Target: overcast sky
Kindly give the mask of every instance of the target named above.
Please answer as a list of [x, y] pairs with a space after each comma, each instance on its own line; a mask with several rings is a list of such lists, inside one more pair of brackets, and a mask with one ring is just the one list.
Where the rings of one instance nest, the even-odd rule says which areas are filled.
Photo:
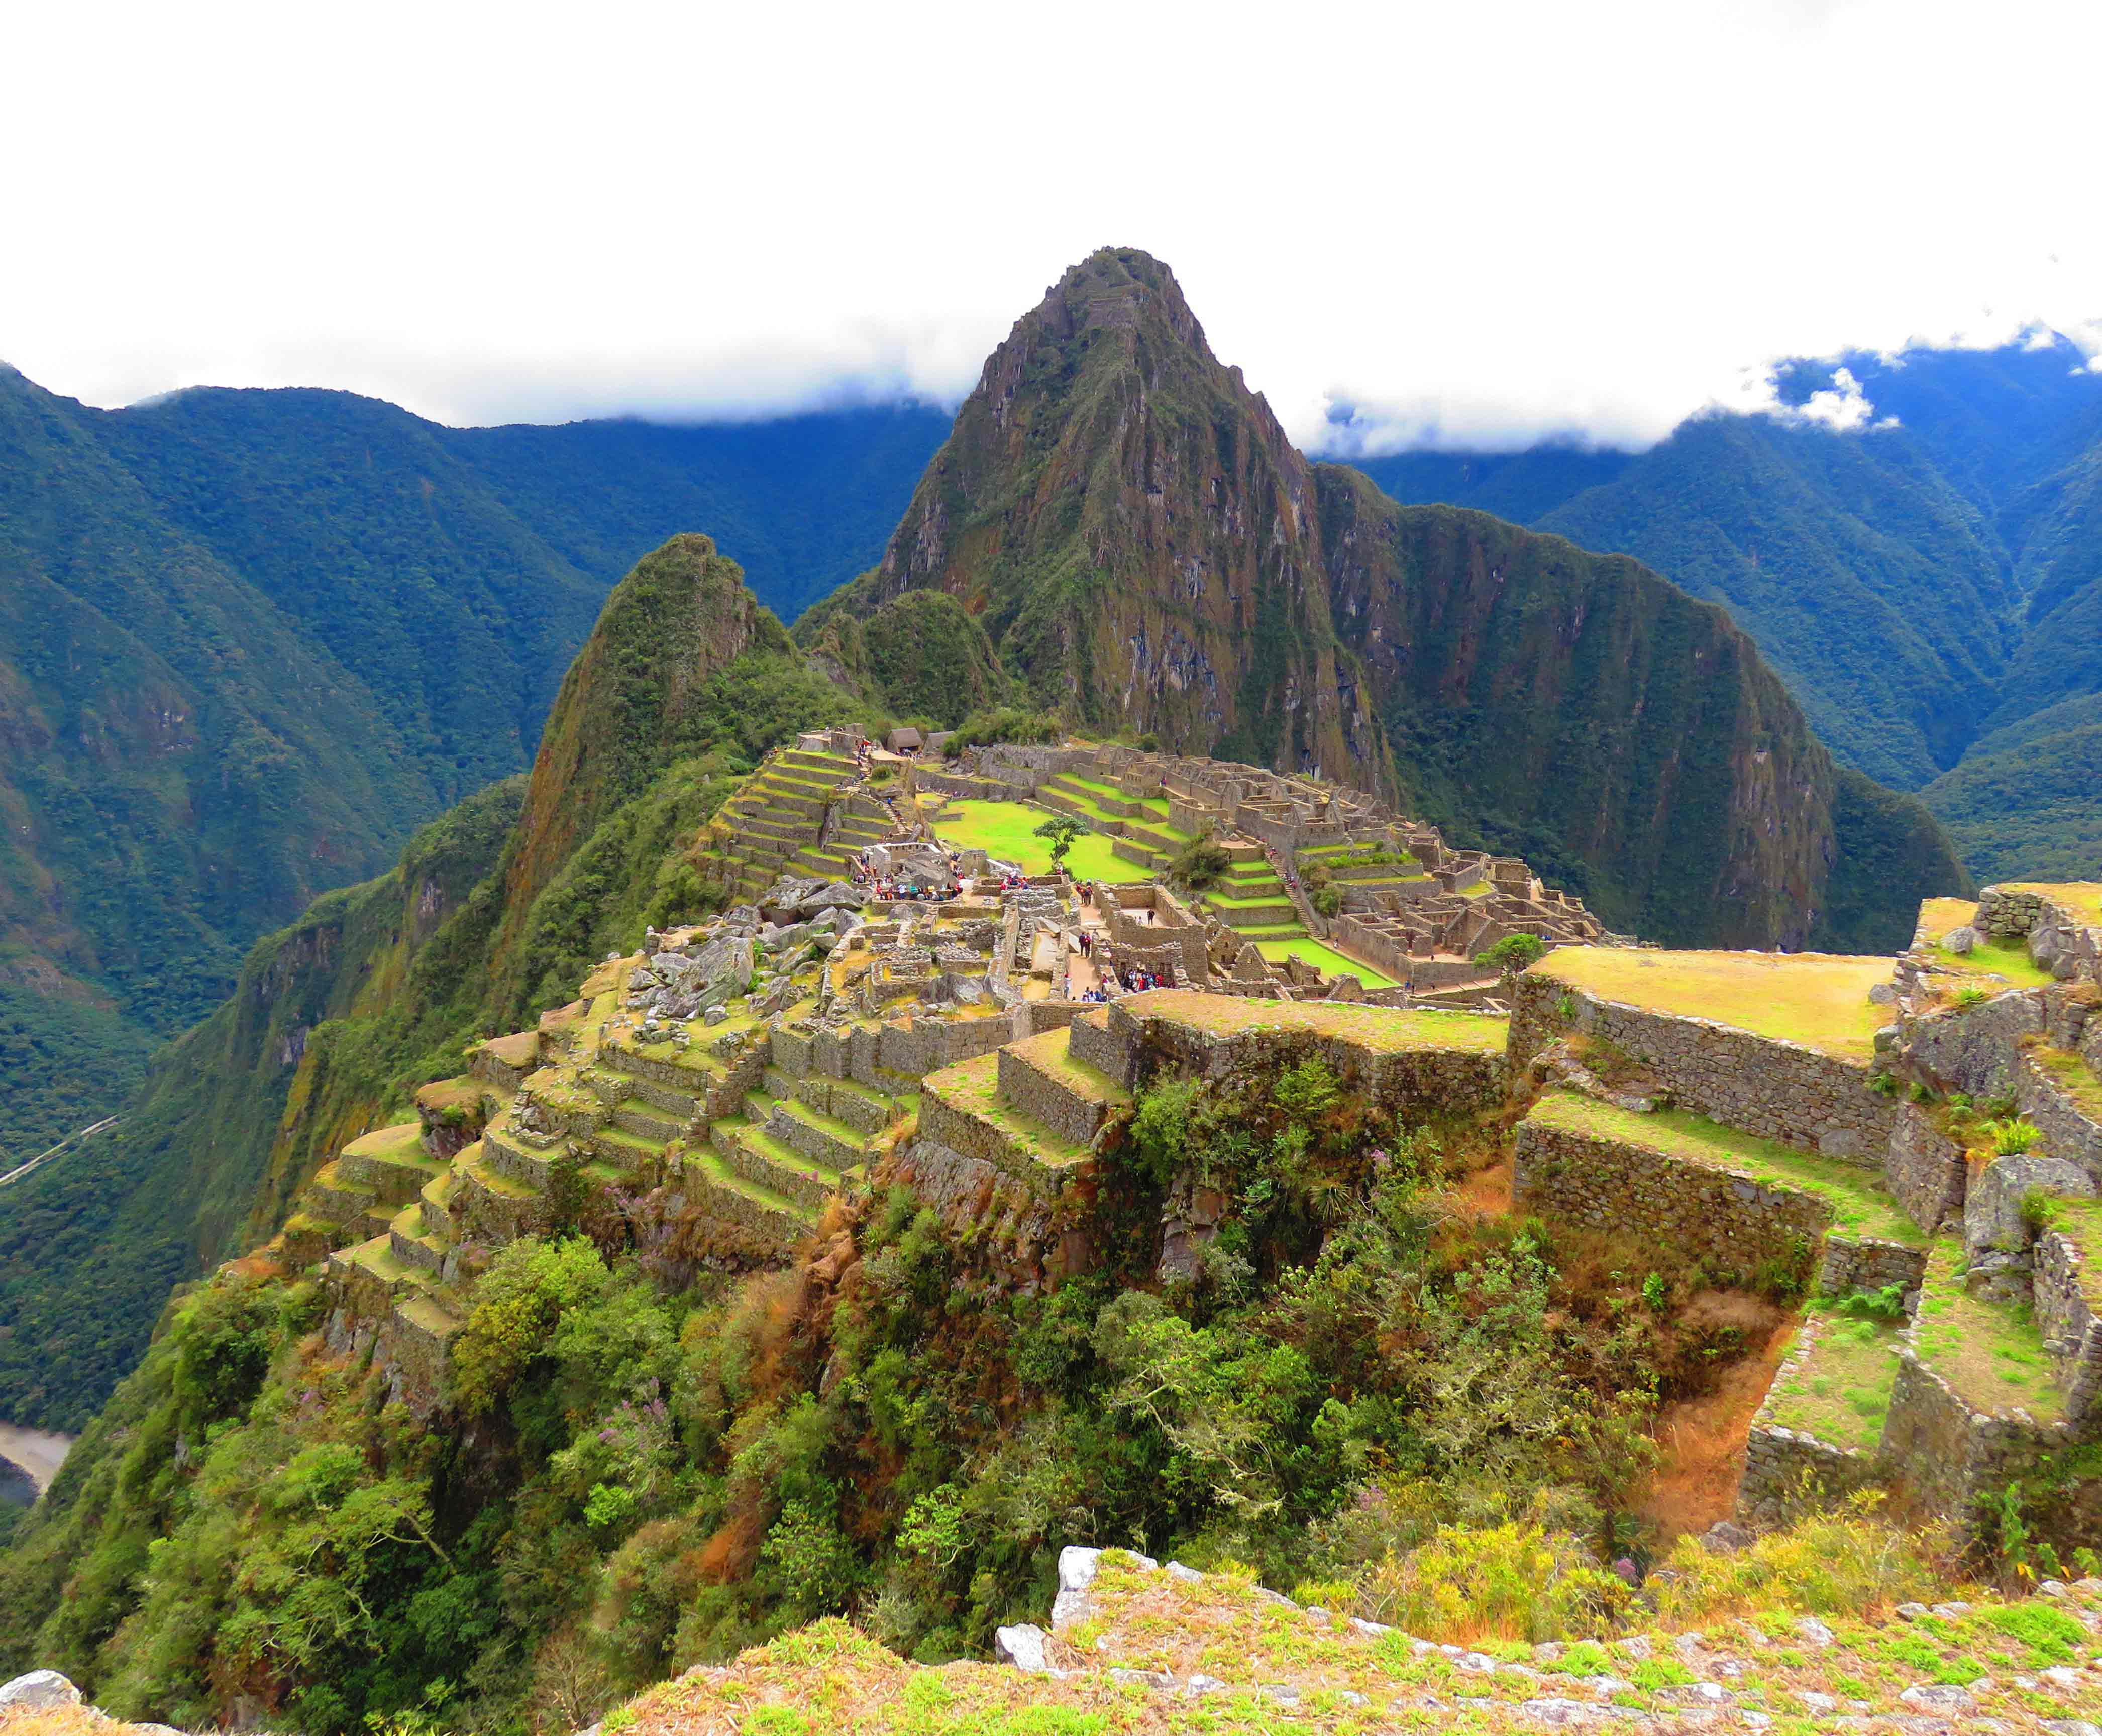
[[1515, 443], [1550, 432], [1640, 443], [1706, 404], [1754, 402], [1772, 358], [1929, 341], [1988, 342], [2038, 321], [2102, 343], [2102, 232], [2093, 189], [2102, 6], [2010, 3], [1551, 4], [1233, 6], [611, 5], [108, 6], [78, 1], [4, 9], [0, 356], [47, 387], [106, 406], [193, 383], [341, 386], [457, 424], [619, 413], [715, 415], [911, 393], [952, 402], [971, 386], [983, 355], [1070, 263], [1103, 242], [1144, 246], [1173, 265], [1212, 341], [1305, 440], [1349, 404], [1376, 445]]

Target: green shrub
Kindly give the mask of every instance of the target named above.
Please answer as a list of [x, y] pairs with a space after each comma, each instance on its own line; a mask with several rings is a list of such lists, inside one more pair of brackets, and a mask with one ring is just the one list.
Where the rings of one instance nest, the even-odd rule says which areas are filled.
[[1506, 936], [1484, 950], [1474, 955], [1474, 963], [1479, 968], [1514, 976], [1544, 956], [1549, 949], [1546, 942], [1532, 934], [1519, 933]]
[[1225, 849], [1217, 844], [1208, 827], [1191, 839], [1170, 859], [1164, 871], [1169, 879], [1191, 890], [1200, 892], [1216, 884], [1231, 866], [1231, 859]]
[[1573, 1535], [1553, 1532], [1530, 1520], [1478, 1528], [1442, 1527], [1421, 1547], [1375, 1564], [1360, 1581], [1356, 1612], [1420, 1635], [1492, 1636], [1537, 1641], [1607, 1635], [1631, 1605], [1634, 1593], [1621, 1579], [1601, 1568], [1591, 1551]]
[[2015, 1155], [2028, 1152], [2042, 1139], [2042, 1131], [2032, 1123], [2019, 1118], [1989, 1123], [1988, 1128], [1995, 1152], [2002, 1155]]

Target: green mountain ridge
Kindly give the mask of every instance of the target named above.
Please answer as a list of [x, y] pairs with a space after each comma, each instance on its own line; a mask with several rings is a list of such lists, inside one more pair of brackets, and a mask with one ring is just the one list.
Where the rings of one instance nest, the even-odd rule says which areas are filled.
[[1647, 453], [1581, 453], [1551, 442], [1516, 454], [1412, 454], [1361, 460], [1359, 466], [1402, 501], [1521, 504], [1528, 523], [1599, 548], [1624, 548], [1695, 593], [1724, 604], [1790, 684], [1820, 737], [1843, 761], [1922, 799], [1945, 822], [1978, 878], [2095, 871], [2102, 812], [2087, 781], [2092, 747], [2078, 731], [2102, 684], [2102, 382], [2064, 339], [2036, 338], [1991, 352], [1929, 351], [1788, 364], [1779, 371], [1784, 403], [1798, 405], [1847, 366], [1874, 409], [1874, 427], [1846, 433], [1773, 414], [1696, 416]]
[[562, 674], [614, 580], [642, 554], [692, 522], [718, 525], [787, 608], [865, 565], [947, 422], [929, 409], [860, 410], [719, 427], [602, 422], [548, 428], [449, 429], [344, 392], [193, 389], [113, 413], [86, 409], [0, 366], [0, 993], [12, 1029], [0, 1160], [27, 1155], [120, 1103], [154, 1045], [203, 1019], [233, 989], [247, 946], [329, 889], [383, 872], [420, 823], [529, 764]]

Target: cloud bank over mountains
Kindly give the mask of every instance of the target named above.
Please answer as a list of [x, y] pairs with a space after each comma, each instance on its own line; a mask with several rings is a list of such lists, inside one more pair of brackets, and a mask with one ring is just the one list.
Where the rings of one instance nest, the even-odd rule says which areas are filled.
[[379, 0], [357, 20], [234, 4], [205, 25], [153, 7], [45, 11], [10, 24], [16, 64], [38, 67], [0, 115], [0, 148], [20, 165], [10, 240], [29, 266], [0, 281], [0, 355], [54, 389], [108, 405], [194, 384], [340, 386], [457, 424], [622, 414], [705, 419], [901, 397], [956, 402], [1009, 324], [1068, 264], [1105, 242], [1142, 246], [1174, 266], [1222, 357], [1239, 363], [1298, 438], [1339, 451], [1524, 445], [1545, 436], [1640, 447], [1702, 407], [1770, 408], [1776, 358], [2007, 340], [2039, 323], [2102, 346], [2102, 233], [2086, 218], [2092, 67], [2102, 61], [2102, 13], [2046, 0], [1982, 9], [1931, 0], [1840, 0], [1837, 4], [1337, 9], [1303, 30], [1210, 9], [1081, 6], [1060, 24], [947, 2], [916, 8], [913, 29], [867, 11], [722, 19], [709, 9], [617, 5], [583, 32], [558, 11], [428, 10]]

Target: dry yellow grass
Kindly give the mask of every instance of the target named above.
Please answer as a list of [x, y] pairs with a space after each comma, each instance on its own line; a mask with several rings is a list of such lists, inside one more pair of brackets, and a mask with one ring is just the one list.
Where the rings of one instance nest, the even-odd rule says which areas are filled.
[[1506, 1045], [1508, 1026], [1503, 1017], [1432, 1010], [1408, 1010], [1343, 1003], [1296, 1002], [1160, 989], [1131, 997], [1120, 1003], [1137, 1017], [1164, 1019], [1191, 1029], [1225, 1036], [1265, 1030], [1306, 1030], [1358, 1044], [1373, 1053], [1397, 1053], [1420, 1048], [1443, 1048], [1478, 1052], [1501, 1052]]
[[1865, 1063], [1873, 1058], [1874, 1033], [1890, 1020], [1889, 1013], [1867, 999], [1872, 986], [1893, 980], [1894, 961], [1882, 957], [1723, 951], [1670, 951], [1584, 946], [1556, 948], [1527, 973], [1569, 985], [1599, 997], [1683, 1016], [1704, 1018], [1756, 1034], [1801, 1044], [1843, 1060]]

